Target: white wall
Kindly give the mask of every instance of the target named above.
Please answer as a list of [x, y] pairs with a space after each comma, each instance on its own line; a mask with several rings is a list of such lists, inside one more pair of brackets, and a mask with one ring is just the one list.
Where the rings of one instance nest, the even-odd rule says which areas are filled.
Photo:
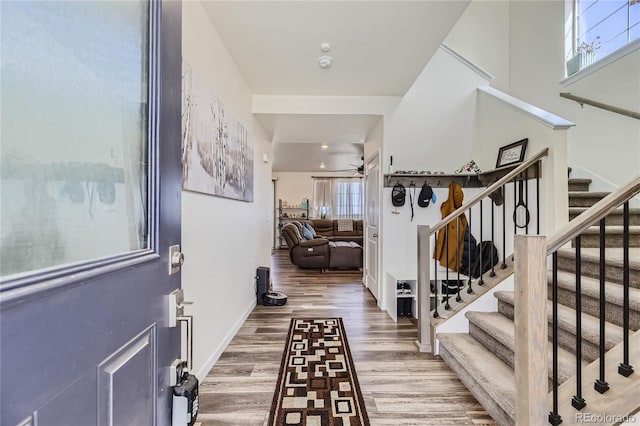
[[483, 0], [472, 0], [461, 17], [446, 38], [445, 43], [453, 48], [460, 54], [476, 65], [487, 71], [494, 76], [491, 86], [508, 93], [509, 89], [509, 1]]
[[[383, 150], [384, 173], [388, 172], [389, 156], [393, 156], [395, 170], [438, 171], [452, 172], [471, 159], [475, 129], [476, 87], [489, 85], [486, 79], [441, 48], [436, 53], [394, 111], [385, 116]], [[415, 217], [410, 221], [409, 195], [404, 207], [398, 208], [399, 214], [391, 213], [397, 210], [391, 204], [391, 188], [383, 188], [380, 202], [383, 231], [381, 235], [383, 260], [381, 276], [385, 278], [387, 271], [415, 273], [417, 260], [417, 224], [433, 224], [441, 219], [440, 205], [447, 198], [448, 182], [442, 182], [443, 188], [434, 188], [438, 198], [437, 204], [423, 209], [414, 205]], [[423, 182], [417, 181], [416, 196]], [[385, 300], [382, 308], [386, 308], [389, 301]], [[470, 193], [465, 190], [465, 197], [471, 197]]]
[[[613, 187], [623, 185], [640, 171], [640, 121], [588, 106], [582, 108], [575, 102], [560, 98], [559, 93], [564, 92], [640, 112], [640, 50], [636, 50], [623, 58], [582, 78], [575, 77], [563, 82], [565, 71], [565, 18], [567, 14], [564, 0], [546, 1], [519, 1], [501, 2], [473, 0], [446, 40], [450, 46], [496, 77], [492, 85], [512, 95], [575, 123], [576, 127], [567, 132], [567, 153], [569, 165]], [[505, 61], [508, 65], [508, 83], [503, 82]], [[505, 52], [505, 44], [496, 41], [497, 36], [508, 40]]]
[[[187, 313], [194, 315], [194, 370], [200, 379], [206, 374], [255, 305], [254, 277], [258, 266], [270, 266], [271, 226], [273, 219], [270, 163], [254, 161], [254, 202], [250, 203], [185, 191], [182, 195], [182, 248], [185, 255], [185, 264], [182, 270], [182, 286], [185, 291], [185, 299], [196, 302], [187, 308]], [[254, 157], [260, 159], [265, 151], [271, 157], [271, 146], [251, 113], [252, 94], [199, 2], [183, 2], [183, 59], [191, 64], [194, 73], [209, 84], [211, 89], [222, 101], [227, 109], [247, 128], [254, 142]]]
[[296, 172], [275, 172], [271, 175], [278, 180], [276, 180], [276, 187], [275, 192], [276, 204], [275, 208], [277, 209], [277, 200], [281, 199], [288, 202], [290, 204], [300, 204], [303, 199], [309, 199], [311, 202], [313, 198], [313, 180], [312, 176], [320, 175], [316, 173]]
[[[488, 169], [495, 167], [496, 160], [499, 147], [528, 137], [526, 159], [546, 148], [550, 149], [548, 155], [543, 160], [542, 178], [540, 180], [540, 194], [544, 211], [541, 215], [541, 232], [549, 236], [557, 229], [568, 222], [568, 183], [566, 178], [567, 162], [567, 129], [555, 129], [549, 125], [541, 122], [486, 93], [482, 91], [478, 97], [477, 142], [474, 146], [473, 153], [481, 167]], [[564, 121], [557, 117], [559, 122]]]

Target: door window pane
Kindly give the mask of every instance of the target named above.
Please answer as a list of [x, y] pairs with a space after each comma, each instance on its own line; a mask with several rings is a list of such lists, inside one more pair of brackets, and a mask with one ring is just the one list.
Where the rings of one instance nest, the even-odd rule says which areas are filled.
[[149, 4], [144, 1], [1, 1], [1, 75], [0, 204], [0, 277], [85, 261], [147, 248], [147, 124]]

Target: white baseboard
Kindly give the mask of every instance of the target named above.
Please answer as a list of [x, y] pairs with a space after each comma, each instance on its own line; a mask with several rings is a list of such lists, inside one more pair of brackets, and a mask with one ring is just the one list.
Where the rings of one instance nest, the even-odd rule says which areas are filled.
[[196, 374], [196, 376], [201, 383], [208, 373], [218, 360], [233, 338], [242, 326], [248, 317], [256, 306], [255, 300], [252, 300], [236, 323], [234, 325], [229, 331], [221, 343], [208, 358], [204, 365]]

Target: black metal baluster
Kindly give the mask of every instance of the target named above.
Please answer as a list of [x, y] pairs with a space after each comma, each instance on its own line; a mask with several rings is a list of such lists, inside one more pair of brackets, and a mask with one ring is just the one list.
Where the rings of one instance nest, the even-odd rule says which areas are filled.
[[558, 280], [558, 257], [557, 251], [552, 253], [552, 338], [552, 388], [553, 404], [552, 411], [549, 415], [549, 423], [556, 426], [562, 423], [562, 419], [558, 412], [558, 328], [558, 288], [557, 284]]
[[[524, 197], [527, 208], [529, 208], [529, 201], [528, 194], [529, 196], [529, 191], [528, 186], [529, 188], [528, 175], [528, 171], [525, 171], [524, 182], [524, 188], [525, 192]], [[529, 233], [529, 222], [527, 222], [525, 226], [525, 234], [528, 235]]]
[[[468, 278], [468, 286], [467, 293], [469, 294], [473, 294], [472, 284], [471, 267], [471, 247], [470, 245], [470, 250], [468, 250], [468, 272], [467, 270]], [[472, 226], [471, 228], [472, 223], [471, 218], [472, 220], [472, 216], [471, 214], [472, 210], [473, 209], [469, 208], [468, 213], [469, 214], [468, 221], [468, 228], [470, 236], [469, 241], [470, 244], [471, 242], [471, 232]]]
[[540, 233], [540, 194], [539, 169], [540, 171], [539, 164], [536, 170], [536, 229], [538, 236]]
[[[481, 199], [479, 203], [480, 211], [480, 237], [479, 241], [480, 247], [482, 247], [483, 235], [483, 199]], [[483, 271], [482, 264], [483, 266], [482, 257], [482, 251], [480, 248], [479, 253], [479, 263], [480, 267], [479, 274], [479, 278], [478, 285], [482, 286], [485, 283], [483, 277]]]
[[[434, 287], [435, 307], [433, 315], [434, 319], [439, 317], [438, 308], [439, 303], [438, 294], [438, 281], [437, 274], [438, 276], [437, 267], [438, 261], [439, 260], [434, 257], [434, 283], [435, 283]], [[435, 253], [437, 253], [437, 233], [434, 233], [434, 243]], [[441, 232], [443, 231], [438, 231]]]
[[448, 223], [445, 227], [445, 236], [446, 256], [445, 273], [446, 281], [445, 279], [446, 285], [445, 284], [446, 291], [446, 295], [445, 310], [451, 310], [451, 307], [449, 303], [449, 246], [449, 226]]
[[[517, 199], [516, 201], [517, 195], [516, 184], [517, 178], [514, 178], [513, 183], [513, 189], [514, 193], [513, 202], [513, 212], [515, 212], [516, 207], [517, 203]], [[514, 229], [514, 238], [516, 234], [517, 236], [517, 228], [515, 219], [515, 217], [513, 221]], [[515, 252], [512, 256], [512, 261], [516, 260], [515, 259]]]
[[506, 260], [506, 203], [506, 185], [503, 185], [501, 189], [503, 197], [502, 210], [503, 221], [502, 232], [502, 247], [503, 255], [502, 260], [501, 269], [507, 269]]
[[[490, 199], [491, 211], [491, 242], [494, 247], [495, 245], [494, 235], [495, 211], [495, 203], [491, 200]], [[491, 250], [491, 254], [490, 258], [491, 264], [491, 271], [489, 275], [491, 277], [495, 277], [496, 273], [495, 272], [495, 263], [497, 263], [497, 259], [494, 260], [493, 250]]]
[[[456, 284], [457, 290], [457, 294], [456, 301], [461, 303], [462, 299], [460, 293], [460, 285], [459, 287], [460, 279], [460, 260], [463, 256], [459, 253], [460, 251], [460, 218], [459, 215], [456, 219], [457, 228], [456, 231], [457, 236], [456, 243], [456, 259], [457, 279]], [[464, 248], [464, 243], [463, 246]]]
[[630, 242], [629, 238], [629, 203], [628, 201], [623, 204], [623, 361], [618, 368], [618, 373], [626, 377], [630, 376], [634, 370], [629, 361], [629, 291], [630, 283], [629, 246]]
[[578, 410], [580, 410], [586, 406], [586, 402], [582, 396], [582, 345], [581, 322], [581, 239], [579, 235], [575, 238], [575, 273], [576, 285], [575, 289], [576, 305], [576, 378], [576, 394], [572, 399], [572, 406]]
[[600, 277], [600, 301], [599, 320], [600, 324], [599, 361], [599, 377], [595, 382], [594, 386], [595, 390], [602, 394], [608, 390], [609, 386], [605, 379], [605, 321], [606, 317], [605, 282], [605, 246], [606, 242], [605, 237], [605, 220], [604, 218], [600, 220]]
[[[517, 190], [516, 188], [517, 178], [514, 178], [513, 185], [514, 191], [513, 208], [514, 213], [516, 208], [517, 202]], [[517, 233], [517, 229], [516, 222], [517, 221], [513, 220], [514, 224], [514, 235], [518, 234]]]

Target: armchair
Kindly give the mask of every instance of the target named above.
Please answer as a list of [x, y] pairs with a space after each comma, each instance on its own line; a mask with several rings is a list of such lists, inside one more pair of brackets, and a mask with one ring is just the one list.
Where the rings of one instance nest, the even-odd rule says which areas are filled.
[[324, 238], [318, 238], [311, 240], [307, 240], [303, 238], [299, 229], [295, 224], [291, 223], [284, 226], [281, 231], [282, 236], [284, 237], [289, 249], [289, 255], [292, 263], [302, 268], [311, 268], [324, 269], [329, 267], [329, 241]]

